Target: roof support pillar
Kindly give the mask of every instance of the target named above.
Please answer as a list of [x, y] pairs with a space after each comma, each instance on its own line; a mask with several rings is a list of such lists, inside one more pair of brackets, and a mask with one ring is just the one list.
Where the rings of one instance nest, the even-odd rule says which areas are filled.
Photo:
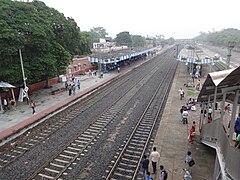
[[217, 86], [215, 87], [214, 96], [214, 100], [212, 110], [213, 110], [212, 117], [213, 115], [212, 119], [214, 120], [215, 114], [215, 106], [216, 102], [217, 90]]
[[226, 91], [223, 95], [223, 97], [221, 105], [221, 120], [223, 123], [224, 112], [225, 114], [224, 110], [226, 99], [226, 93], [227, 95]]
[[231, 115], [231, 119], [230, 126], [229, 137], [230, 141], [232, 140], [234, 129], [236, 115], [237, 109], [238, 100], [239, 96], [239, 90], [236, 90], [235, 97], [234, 96], [234, 101]]
[[206, 106], [207, 114], [206, 112], [207, 115], [207, 120], [208, 122], [208, 117], [210, 104], [211, 95], [208, 96], [208, 100], [207, 107]]

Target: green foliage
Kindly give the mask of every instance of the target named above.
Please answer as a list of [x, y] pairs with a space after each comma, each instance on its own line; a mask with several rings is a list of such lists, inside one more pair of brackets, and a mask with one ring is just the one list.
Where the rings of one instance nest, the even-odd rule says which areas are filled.
[[146, 42], [145, 38], [139, 35], [132, 35], [132, 45], [136, 47], [144, 47], [144, 46]]
[[48, 7], [43, 2], [35, 1], [29, 3], [7, 0], [1, 0], [0, 5], [0, 80], [7, 81], [17, 86], [22, 83], [21, 68], [18, 50], [21, 49], [23, 58], [24, 68], [27, 79], [27, 83], [33, 83], [51, 78], [63, 73], [65, 73], [66, 66], [70, 63], [72, 56], [76, 54], [87, 54], [91, 51], [88, 45], [89, 38], [87, 34], [80, 32], [80, 29], [72, 18], [67, 18], [56, 10]]
[[93, 43], [95, 43], [99, 42], [99, 39], [102, 38], [106, 38], [106, 37], [108, 34], [104, 28], [102, 27], [95, 27], [89, 30], [91, 31], [87, 33], [89, 33], [89, 46], [92, 47], [93, 45]]
[[116, 35], [115, 41], [117, 45], [123, 45], [132, 46], [132, 42], [133, 44], [132, 39], [132, 38], [130, 34], [128, 33], [130, 32], [126, 32], [127, 31], [123, 32], [120, 32], [120, 33]]
[[231, 28], [227, 29], [224, 29], [220, 31], [214, 32], [207, 32], [209, 33], [200, 32], [200, 35], [194, 38], [197, 40], [201, 42], [208, 43], [217, 46], [228, 46], [228, 42], [231, 41], [235, 41], [237, 46], [239, 47], [240, 45], [240, 30]]

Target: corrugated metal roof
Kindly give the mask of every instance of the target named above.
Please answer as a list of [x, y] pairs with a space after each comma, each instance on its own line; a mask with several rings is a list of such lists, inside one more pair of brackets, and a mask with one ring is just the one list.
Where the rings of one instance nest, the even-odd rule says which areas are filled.
[[[199, 102], [207, 102], [208, 100], [208, 96], [211, 95], [213, 95], [210, 97], [210, 101], [213, 102], [214, 98], [215, 87], [217, 87], [217, 97], [216, 95], [217, 101], [221, 101], [223, 97], [222, 87], [223, 88], [227, 88], [231, 87], [238, 86], [240, 85], [240, 67], [236, 68], [227, 70], [210, 73], [208, 75], [203, 85], [197, 100]], [[234, 100], [234, 96], [236, 95], [228, 93], [226, 97], [226, 101], [232, 103]], [[240, 98], [238, 101], [238, 104], [240, 104]]]
[[16, 87], [6, 82], [1, 81], [0, 84], [0, 88], [14, 88]]

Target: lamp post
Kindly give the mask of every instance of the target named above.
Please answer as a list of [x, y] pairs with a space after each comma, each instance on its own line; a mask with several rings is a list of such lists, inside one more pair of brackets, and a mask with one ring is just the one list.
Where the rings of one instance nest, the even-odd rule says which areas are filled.
[[228, 70], [230, 66], [230, 62], [231, 52], [234, 47], [235, 47], [236, 43], [237, 42], [231, 41], [229, 41], [228, 44], [228, 49], [227, 62], [227, 68]]
[[101, 54], [101, 46], [99, 46], [98, 49], [98, 58], [99, 56], [98, 60], [98, 64], [99, 78], [101, 76], [102, 66], [102, 62], [101, 57], [102, 59]]
[[26, 82], [27, 78], [25, 76], [23, 64], [22, 56], [21, 49], [19, 49], [19, 53], [21, 65], [22, 73], [23, 78], [24, 88], [28, 87], [26, 86]]
[[27, 77], [26, 79], [23, 65], [23, 61], [22, 56], [21, 49], [19, 49], [19, 53], [21, 65], [22, 72], [23, 80], [24, 87], [22, 92], [22, 96], [19, 96], [18, 102], [19, 101], [23, 102], [23, 98], [26, 97], [27, 99], [27, 103], [29, 103], [28, 90], [28, 88], [26, 84]]

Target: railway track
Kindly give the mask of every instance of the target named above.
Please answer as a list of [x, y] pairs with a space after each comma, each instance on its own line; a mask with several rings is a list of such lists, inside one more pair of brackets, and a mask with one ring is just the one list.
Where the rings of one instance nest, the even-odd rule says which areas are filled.
[[63, 148], [54, 156], [27, 179], [63, 179], [67, 174], [67, 170], [71, 169], [72, 165], [77, 163], [78, 160], [87, 153], [89, 148], [93, 145], [106, 129], [109, 123], [111, 123], [126, 104], [142, 87], [152, 76], [158, 74], [159, 65], [154, 67], [151, 72], [141, 78], [137, 83], [133, 85], [129, 91], [118, 98], [112, 106], [108, 109], [88, 127], [84, 131], [83, 133], [79, 134], [75, 137]]
[[112, 161], [114, 163], [110, 165], [110, 170], [107, 170], [108, 174], [106, 177], [107, 180], [130, 179], [142, 179], [142, 177], [138, 175], [138, 168], [139, 170], [141, 160], [147, 148], [153, 132], [155, 126], [163, 110], [164, 106], [164, 101], [165, 103], [175, 72], [176, 68], [177, 67], [173, 65], [168, 71], [163, 78], [155, 92], [152, 97], [149, 103], [141, 116], [132, 133], [129, 137], [121, 151], [116, 154], [118, 154], [117, 159]]

